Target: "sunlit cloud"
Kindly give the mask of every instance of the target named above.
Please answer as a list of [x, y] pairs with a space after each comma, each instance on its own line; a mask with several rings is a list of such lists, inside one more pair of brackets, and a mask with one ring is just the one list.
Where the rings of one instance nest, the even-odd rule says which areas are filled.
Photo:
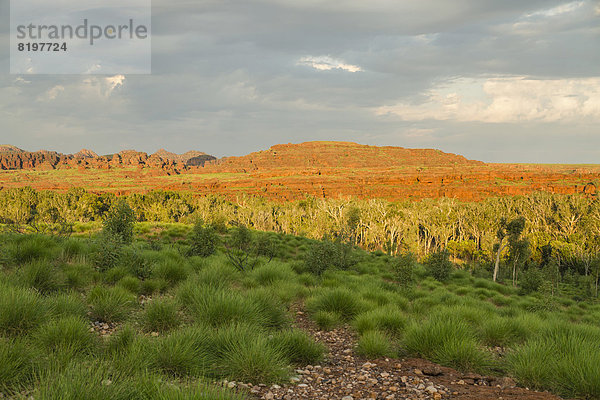
[[309, 66], [315, 69], [323, 71], [327, 71], [331, 70], [338, 69], [350, 72], [359, 72], [363, 71], [361, 67], [354, 65], [348, 64], [341, 60], [332, 58], [328, 56], [321, 56], [317, 57], [309, 56], [300, 59], [297, 64], [302, 65]]
[[548, 122], [576, 122], [585, 119], [600, 121], [600, 78], [540, 80], [517, 77], [504, 77], [487, 79], [459, 79], [433, 88], [425, 94], [426, 101], [417, 104], [404, 102], [389, 106], [380, 107], [375, 110], [376, 116], [395, 115], [406, 121], [434, 120], [451, 120], [464, 122], [513, 123], [529, 121]]

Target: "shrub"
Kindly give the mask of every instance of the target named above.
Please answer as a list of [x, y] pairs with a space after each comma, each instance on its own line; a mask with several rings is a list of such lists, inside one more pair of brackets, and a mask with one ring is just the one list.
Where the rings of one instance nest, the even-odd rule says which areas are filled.
[[446, 249], [441, 251], [438, 251], [429, 255], [425, 262], [425, 267], [428, 273], [434, 278], [439, 281], [443, 282], [448, 280], [453, 269], [453, 265], [449, 258], [449, 253]]
[[305, 267], [307, 271], [321, 277], [324, 272], [331, 267], [346, 270], [356, 263], [356, 259], [352, 256], [352, 246], [344, 241], [344, 237], [340, 234], [332, 241], [326, 239], [313, 243], [305, 257]]
[[396, 279], [400, 285], [405, 286], [412, 284], [414, 278], [413, 273], [416, 262], [414, 255], [411, 253], [406, 253], [408, 254], [403, 254], [396, 257], [392, 260], [392, 268], [394, 271]]
[[371, 330], [362, 334], [358, 342], [356, 350], [358, 355], [369, 358], [390, 357], [395, 357], [395, 353], [389, 337], [383, 333], [375, 330]]
[[190, 239], [191, 245], [188, 255], [193, 256], [207, 257], [215, 253], [219, 242], [219, 238], [214, 228], [211, 226], [204, 227], [201, 220], [194, 225]]
[[123, 244], [122, 240], [119, 236], [106, 233], [102, 233], [96, 238], [95, 245], [95, 251], [93, 255], [93, 262], [95, 267], [98, 271], [103, 272], [113, 268], [118, 264], [119, 260], [123, 253]]
[[261, 234], [255, 239], [256, 253], [257, 255], [266, 257], [270, 262], [275, 256], [277, 251], [277, 247], [274, 241], [269, 234]]
[[133, 238], [133, 228], [136, 221], [135, 214], [129, 205], [124, 200], [120, 200], [110, 208], [103, 222], [103, 233], [116, 238], [121, 242], [126, 244], [131, 242]]
[[31, 290], [6, 286], [0, 284], [0, 332], [9, 335], [16, 335], [24, 333], [36, 327], [45, 320], [47, 309], [38, 294]]
[[543, 274], [541, 270], [532, 266], [522, 273], [520, 282], [521, 288], [522, 293], [527, 294], [534, 292], [537, 292], [544, 282], [544, 278]]
[[253, 269], [257, 264], [258, 260], [256, 257], [256, 249], [254, 245], [252, 234], [245, 225], [240, 225], [233, 231], [228, 239], [225, 243], [226, 255], [230, 262], [237, 270], [242, 272]]
[[154, 300], [147, 304], [143, 316], [144, 325], [147, 330], [152, 331], [159, 331], [161, 332], [169, 330], [178, 326], [179, 322], [178, 309], [177, 305], [173, 301], [165, 300]]
[[285, 330], [274, 335], [272, 341], [273, 345], [282, 352], [290, 363], [298, 365], [316, 364], [322, 361], [325, 350], [325, 346], [316, 342], [307, 334], [299, 330]]
[[151, 276], [153, 264], [143, 255], [144, 253], [137, 250], [124, 248], [121, 255], [118, 258], [118, 264], [124, 268], [130, 273], [136, 277], [142, 280], [147, 279]]
[[305, 257], [305, 266], [307, 271], [315, 275], [319, 276], [331, 266], [331, 260], [335, 258], [335, 245], [329, 241], [321, 241], [319, 242], [313, 243]]
[[88, 296], [88, 300], [91, 305], [91, 317], [104, 322], [117, 322], [126, 318], [130, 310], [136, 305], [136, 297], [130, 293], [126, 289], [119, 287], [109, 288], [98, 286], [91, 290]]

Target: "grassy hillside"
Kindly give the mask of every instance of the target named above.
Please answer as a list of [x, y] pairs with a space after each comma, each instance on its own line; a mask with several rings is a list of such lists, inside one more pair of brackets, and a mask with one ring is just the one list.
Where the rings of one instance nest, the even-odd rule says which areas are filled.
[[600, 398], [600, 304], [572, 300], [569, 286], [563, 283], [559, 292], [540, 290], [525, 294], [524, 288], [512, 288], [452, 267], [446, 275], [438, 262], [424, 260], [423, 266], [407, 256], [398, 258], [289, 235], [231, 230], [216, 232], [209, 227], [176, 225], [157, 227], [145, 226], [130, 245], [104, 235], [70, 238], [35, 235], [1, 235], [0, 250], [0, 392], [6, 396], [32, 396], [37, 399], [121, 398], [182, 399], [239, 399], [251, 396], [248, 391], [225, 388], [214, 383], [224, 380], [267, 384], [288, 382], [296, 367], [322, 362], [327, 349], [292, 324], [297, 309], [303, 309], [323, 331], [346, 324], [359, 335], [356, 352], [364, 358], [418, 356], [464, 371], [511, 376], [525, 387], [550, 390], [565, 397]]

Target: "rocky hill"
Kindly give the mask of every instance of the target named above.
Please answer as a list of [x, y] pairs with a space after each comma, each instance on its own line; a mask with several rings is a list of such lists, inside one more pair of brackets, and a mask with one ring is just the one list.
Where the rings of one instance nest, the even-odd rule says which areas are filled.
[[264, 171], [285, 169], [340, 168], [347, 169], [421, 167], [421, 168], [438, 167], [471, 166], [484, 165], [484, 162], [469, 160], [462, 156], [431, 149], [408, 149], [400, 147], [384, 147], [370, 146], [347, 142], [308, 142], [299, 144], [286, 144], [276, 145], [267, 150], [253, 153], [240, 157], [230, 157], [221, 159], [214, 164], [216, 169], [233, 172], [248, 171]]

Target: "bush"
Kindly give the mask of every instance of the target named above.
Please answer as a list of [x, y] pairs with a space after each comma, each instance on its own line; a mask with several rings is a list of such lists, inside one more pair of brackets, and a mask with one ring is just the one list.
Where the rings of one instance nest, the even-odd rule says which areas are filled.
[[542, 271], [536, 267], [530, 266], [527, 270], [522, 273], [520, 282], [521, 284], [521, 290], [523, 294], [527, 294], [538, 291], [544, 282], [544, 277]]
[[448, 280], [453, 269], [453, 265], [449, 258], [449, 253], [446, 249], [441, 251], [438, 251], [429, 255], [425, 262], [425, 267], [428, 273], [435, 279], [439, 281], [444, 282]]
[[326, 239], [313, 243], [305, 257], [305, 266], [307, 271], [320, 276], [328, 269], [333, 267], [343, 270], [347, 269], [356, 263], [355, 259], [352, 255], [352, 246], [344, 242], [342, 236], [338, 236], [333, 242]]
[[25, 333], [37, 326], [45, 320], [47, 310], [43, 302], [37, 293], [31, 290], [4, 286], [0, 284], [0, 332], [9, 335], [16, 335]]
[[188, 253], [189, 256], [194, 256], [207, 257], [215, 253], [219, 242], [219, 238], [214, 228], [211, 226], [204, 227], [201, 220], [194, 225], [190, 239], [191, 247]]
[[245, 225], [241, 225], [235, 228], [228, 239], [225, 243], [226, 255], [230, 262], [237, 270], [242, 272], [253, 269], [256, 265], [258, 261], [252, 254], [256, 250], [253, 247], [253, 239], [252, 234]]
[[144, 325], [147, 330], [163, 332], [174, 328], [179, 325], [178, 307], [174, 302], [166, 300], [155, 300], [147, 303], [143, 316]]
[[133, 236], [133, 230], [136, 220], [134, 211], [131, 208], [124, 200], [120, 200], [111, 207], [104, 220], [103, 225], [103, 233], [116, 238], [121, 242], [126, 244], [131, 243]]
[[319, 242], [313, 243], [305, 257], [305, 266], [307, 271], [315, 275], [320, 276], [331, 266], [331, 260], [335, 258], [335, 248], [334, 244], [328, 241], [321, 241]]
[[136, 305], [136, 297], [130, 293], [126, 289], [119, 287], [109, 288], [98, 286], [93, 288], [88, 296], [88, 300], [91, 305], [91, 317], [104, 322], [117, 322], [125, 319], [128, 315], [129, 311]]
[[364, 333], [359, 339], [356, 350], [358, 355], [369, 358], [390, 357], [395, 357], [395, 353], [389, 337], [383, 333], [375, 330], [371, 330]]
[[93, 262], [95, 267], [98, 271], [103, 272], [116, 267], [123, 253], [123, 244], [122, 240], [119, 236], [106, 233], [102, 233], [96, 238], [95, 251], [93, 255]]
[[298, 330], [285, 330], [274, 335], [272, 341], [273, 345], [282, 352], [290, 363], [297, 365], [301, 365], [316, 364], [323, 360], [323, 356], [326, 349], [325, 346], [314, 341], [309, 335], [302, 331]]
[[416, 262], [414, 255], [411, 253], [406, 253], [408, 254], [403, 254], [396, 257], [392, 260], [392, 268], [394, 271], [397, 280], [400, 285], [404, 286], [408, 286], [412, 284], [414, 278], [413, 273]]

